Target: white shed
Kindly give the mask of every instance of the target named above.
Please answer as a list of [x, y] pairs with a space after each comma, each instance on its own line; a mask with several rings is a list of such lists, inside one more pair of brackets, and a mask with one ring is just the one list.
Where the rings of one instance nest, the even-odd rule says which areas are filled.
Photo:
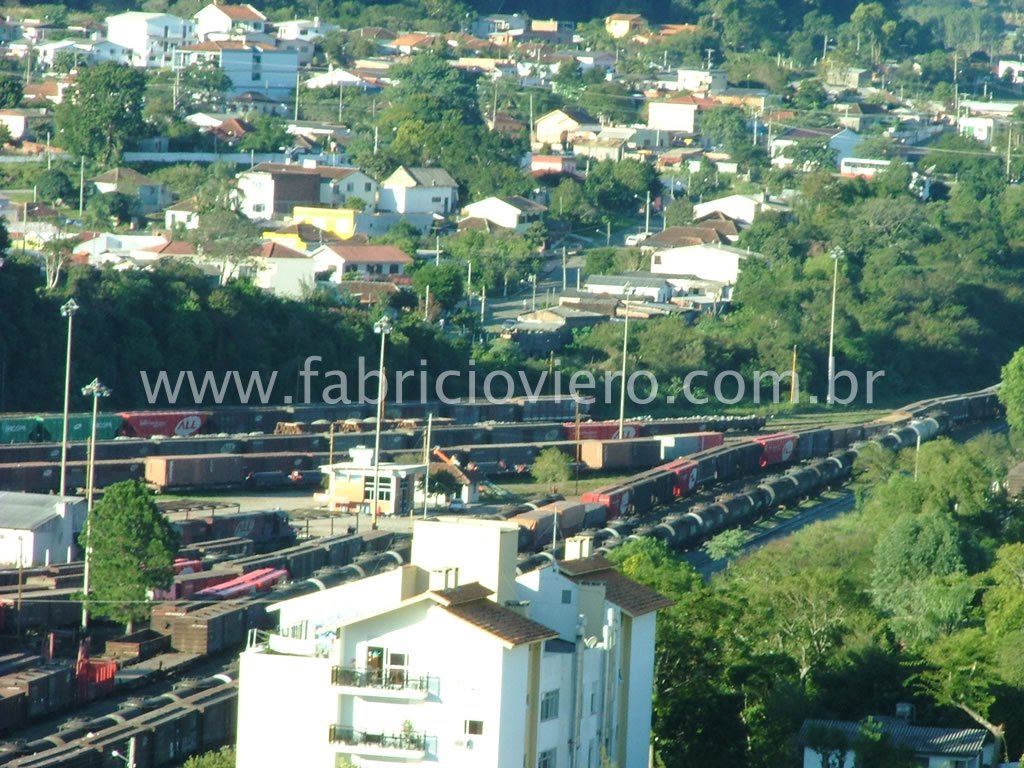
[[66, 497], [42, 494], [0, 491], [0, 564], [26, 567], [70, 562], [76, 559], [77, 536], [84, 528], [87, 513], [86, 502], [80, 497]]

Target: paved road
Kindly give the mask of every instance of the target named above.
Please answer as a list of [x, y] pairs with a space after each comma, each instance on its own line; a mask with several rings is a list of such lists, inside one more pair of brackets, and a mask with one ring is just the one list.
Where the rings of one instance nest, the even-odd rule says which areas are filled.
[[[772, 541], [787, 537], [796, 531], [810, 524], [831, 519], [854, 509], [854, 494], [847, 491], [837, 498], [827, 500], [801, 511], [798, 515], [763, 532], [754, 535], [743, 548], [744, 555]], [[707, 580], [728, 566], [729, 559], [712, 560], [703, 549], [685, 553], [684, 558]]]

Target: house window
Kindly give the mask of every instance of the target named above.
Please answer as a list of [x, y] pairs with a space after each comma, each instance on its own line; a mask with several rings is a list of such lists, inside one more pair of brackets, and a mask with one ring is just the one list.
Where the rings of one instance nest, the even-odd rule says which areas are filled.
[[348, 182], [346, 185], [346, 190], [347, 192], [351, 192], [354, 190], [354, 186], [352, 182]]
[[598, 710], [598, 692], [599, 684], [595, 682], [591, 685], [590, 706], [590, 714], [597, 714]]
[[372, 188], [372, 183], [368, 182], [364, 184], [364, 191], [366, 192], [370, 192]]
[[389, 274], [398, 274], [399, 272], [399, 266], [397, 265], [390, 265], [389, 268]]
[[561, 600], [562, 604], [570, 604], [572, 595], [570, 590], [562, 590], [561, 595]]
[[537, 763], [537, 768], [557, 768], [557, 749], [550, 749], [543, 752], [539, 753]]
[[466, 720], [464, 723], [464, 733], [467, 735], [483, 735], [483, 722], [478, 720]]
[[442, 198], [440, 197], [435, 197], [431, 198], [431, 203], [438, 203], [442, 202]]
[[263, 212], [265, 209], [265, 205], [261, 203], [257, 204], [254, 204], [252, 208], [253, 212], [260, 213], [258, 212]]
[[540, 712], [540, 720], [544, 721], [558, 718], [559, 694], [558, 688], [544, 693], [541, 701]]

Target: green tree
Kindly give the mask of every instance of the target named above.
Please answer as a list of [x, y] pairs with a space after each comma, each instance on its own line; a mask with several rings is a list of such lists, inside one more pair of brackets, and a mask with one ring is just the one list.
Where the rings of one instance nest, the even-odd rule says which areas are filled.
[[681, 196], [668, 203], [664, 213], [667, 226], [686, 226], [692, 223], [693, 215], [693, 204], [685, 197]]
[[214, 751], [207, 752], [201, 755], [190, 757], [184, 763], [183, 768], [234, 768], [236, 764], [236, 759], [235, 748], [232, 746], [226, 746]]
[[40, 173], [36, 181], [36, 191], [39, 198], [45, 202], [52, 204], [61, 203], [72, 198], [77, 193], [77, 189], [70, 179], [61, 169], [51, 169]]
[[291, 138], [287, 132], [286, 125], [282, 118], [272, 115], [259, 115], [253, 121], [253, 131], [245, 135], [239, 145], [243, 151], [266, 152], [276, 152], [285, 147], [290, 147], [292, 143]]
[[421, 267], [413, 274], [412, 282], [413, 289], [422, 300], [426, 300], [427, 290], [429, 286], [431, 304], [439, 305], [446, 310], [452, 310], [464, 296], [464, 290], [463, 271], [460, 266], [450, 263], [438, 265], [429, 264]]
[[747, 129], [747, 118], [741, 109], [733, 107], [717, 107], [707, 110], [702, 116], [700, 126], [700, 133], [709, 140], [713, 146], [721, 148], [730, 153], [742, 144], [750, 144], [750, 135]]
[[105, 62], [80, 72], [71, 91], [57, 108], [55, 117], [59, 143], [62, 147], [75, 154], [87, 157], [102, 165], [109, 165], [119, 157], [126, 143], [144, 136], [143, 109], [146, 79], [143, 71], [109, 62]]
[[1024, 347], [1020, 347], [1010, 361], [1002, 368], [1001, 377], [1001, 385], [998, 391], [998, 397], [1006, 411], [1006, 419], [1011, 428], [1019, 433], [1024, 431]]
[[147, 618], [151, 609], [146, 594], [150, 589], [167, 589], [174, 578], [173, 560], [178, 547], [177, 535], [166, 518], [157, 508], [149, 491], [139, 481], [126, 481], [110, 485], [94, 508], [87, 524], [91, 558], [91, 594], [85, 597], [95, 615], [104, 616], [127, 625], [127, 633], [131, 634], [135, 622]]
[[553, 492], [557, 491], [557, 486], [568, 481], [571, 476], [572, 463], [570, 457], [557, 448], [551, 447], [540, 451], [533, 463], [531, 473], [536, 482], [549, 485]]
[[257, 225], [236, 211], [219, 208], [207, 211], [200, 216], [198, 227], [187, 234], [196, 249], [197, 255], [218, 264], [221, 270], [221, 281], [225, 283], [237, 277], [241, 268], [252, 261], [254, 252], [261, 241], [261, 230]]
[[23, 86], [21, 81], [14, 77], [7, 75], [0, 78], [0, 109], [12, 109], [17, 107], [21, 102], [23, 95]]
[[114, 192], [93, 194], [88, 200], [86, 207], [87, 216], [90, 222], [100, 228], [106, 228], [112, 224], [122, 226], [130, 224], [138, 214], [138, 204], [137, 199], [123, 193], [114, 191]]
[[748, 540], [748, 535], [742, 529], [732, 529], [723, 532], [709, 539], [702, 547], [712, 560], [732, 560], [742, 552]]

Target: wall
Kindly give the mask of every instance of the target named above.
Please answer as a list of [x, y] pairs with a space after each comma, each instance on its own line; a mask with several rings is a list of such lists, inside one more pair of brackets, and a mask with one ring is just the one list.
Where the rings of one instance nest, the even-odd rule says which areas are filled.
[[497, 524], [493, 521], [479, 521], [466, 518], [452, 518], [441, 521], [415, 520], [411, 562], [428, 571], [459, 566], [459, 584], [478, 582], [495, 592], [493, 599], [500, 604], [516, 598], [515, 569], [517, 557], [518, 526], [511, 524]]

